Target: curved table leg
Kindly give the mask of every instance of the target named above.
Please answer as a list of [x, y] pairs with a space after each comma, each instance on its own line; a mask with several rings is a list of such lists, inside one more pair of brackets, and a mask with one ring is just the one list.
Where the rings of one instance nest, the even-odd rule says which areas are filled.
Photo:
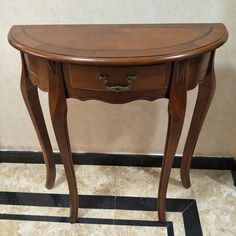
[[52, 149], [48, 134], [43, 115], [38, 95], [38, 90], [36, 86], [32, 83], [28, 75], [25, 62], [24, 56], [25, 55], [21, 54], [22, 64], [21, 87], [22, 97], [23, 95], [24, 100], [32, 121], [42, 150], [45, 163], [46, 167], [46, 187], [49, 189], [53, 187], [55, 180], [56, 171], [54, 162]]
[[78, 197], [76, 179], [71, 152], [70, 142], [69, 139], [67, 121], [67, 107], [65, 94], [62, 75], [61, 66], [60, 64], [53, 63], [49, 65], [51, 66], [52, 76], [50, 79], [49, 88], [49, 101], [50, 113], [53, 126], [58, 145], [60, 152], [66, 175], [69, 188], [70, 200], [70, 222], [74, 224], [77, 220], [78, 210]]
[[186, 101], [186, 94], [185, 71], [185, 64], [181, 62], [176, 62], [174, 66], [174, 70], [171, 87], [169, 104], [168, 107], [169, 118], [167, 135], [165, 147], [164, 157], [162, 165], [160, 181], [159, 185], [158, 198], [157, 204], [158, 210], [159, 221], [164, 223], [166, 219], [165, 214], [166, 209], [165, 205], [167, 188], [170, 174], [175, 154], [181, 133], [183, 125], [185, 115]]
[[185, 145], [182, 158], [181, 165], [181, 180], [184, 187], [188, 188], [191, 186], [190, 177], [190, 170], [192, 157], [201, 129], [207, 113], [213, 97], [215, 90], [215, 83], [214, 64], [213, 66], [214, 60], [214, 52], [211, 56], [211, 58], [206, 76], [202, 82], [199, 86], [198, 94], [190, 127]]

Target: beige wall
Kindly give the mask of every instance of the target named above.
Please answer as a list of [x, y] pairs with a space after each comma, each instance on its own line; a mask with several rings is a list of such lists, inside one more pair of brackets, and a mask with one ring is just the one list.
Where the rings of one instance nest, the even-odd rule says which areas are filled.
[[[105, 0], [37, 0], [0, 0], [0, 113], [0, 149], [23, 150], [39, 150], [39, 145], [32, 125], [22, 99], [19, 86], [20, 68], [20, 57], [18, 52], [7, 43], [7, 34], [12, 24], [37, 24], [60, 23], [145, 23], [180, 22], [222, 22], [226, 24], [230, 35], [229, 42], [217, 51], [216, 62], [217, 87], [215, 96], [199, 139], [195, 154], [199, 155], [236, 156], [236, 150], [236, 13], [236, 0], [200, 0], [196, 1], [186, 0]], [[72, 147], [72, 151], [109, 152], [142, 153], [163, 153], [167, 122], [167, 100], [162, 99], [154, 102], [137, 101], [124, 105], [112, 105], [94, 101], [83, 102], [72, 100], [68, 100], [69, 108], [68, 120]], [[181, 153], [196, 96], [196, 90], [190, 92], [188, 96], [188, 105], [186, 121], [178, 152]], [[48, 126], [54, 149], [57, 149], [51, 126], [47, 103], [47, 94], [39, 93]]]

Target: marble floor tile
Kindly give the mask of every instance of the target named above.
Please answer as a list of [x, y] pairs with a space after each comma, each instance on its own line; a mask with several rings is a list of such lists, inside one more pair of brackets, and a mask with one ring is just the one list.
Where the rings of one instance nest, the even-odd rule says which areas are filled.
[[167, 236], [167, 232], [166, 228], [157, 227], [153, 227], [135, 226], [115, 226], [114, 231], [114, 235], [117, 236], [126, 236], [124, 235], [131, 236], [143, 236], [147, 235], [163, 236]]
[[117, 191], [117, 181], [118, 177], [117, 172], [117, 167], [107, 166], [98, 166], [86, 165], [82, 165], [80, 166], [76, 166], [76, 174], [79, 194], [103, 195], [111, 195], [115, 196]]
[[160, 174], [160, 169], [158, 168], [130, 167], [120, 167], [118, 171], [118, 190], [117, 194], [120, 196], [132, 196], [153, 197], [157, 197], [158, 185], [159, 178]]
[[[68, 193], [68, 190], [66, 178], [63, 167], [62, 165], [56, 165], [56, 179], [55, 184], [53, 188], [49, 190], [45, 187], [45, 180], [46, 176], [44, 164], [23, 164], [1, 163], [1, 169], [3, 170], [1, 174], [2, 182], [0, 187], [0, 191], [30, 192], [55, 193]], [[117, 187], [117, 167], [108, 166], [104, 166], [80, 165], [82, 166], [75, 165], [75, 169], [79, 194], [106, 195], [116, 195]]]
[[[26, 215], [43, 215], [41, 216], [48, 215], [53, 216], [68, 217], [69, 215], [69, 208], [53, 207], [41, 207], [31, 206], [11, 205], [0, 205], [0, 213], [9, 214], [22, 214], [22, 213]], [[91, 209], [79, 208], [78, 215], [78, 217], [95, 218], [109, 219], [113, 219], [114, 217], [114, 210], [108, 209], [101, 209], [103, 210], [97, 209]]]
[[[131, 210], [133, 211], [125, 210], [116, 210], [114, 214], [114, 218], [117, 219], [124, 219], [137, 220], [141, 220], [158, 221], [158, 216], [156, 211], [143, 211]], [[167, 217], [168, 221], [176, 222], [174, 224], [178, 225], [176, 226], [178, 227], [174, 227], [174, 235], [177, 236], [181, 236], [185, 235], [185, 232], [183, 220], [182, 213], [179, 213], [167, 212]], [[160, 229], [162, 230], [158, 233], [164, 233], [165, 236], [167, 231], [166, 228], [159, 228], [160, 231]], [[158, 234], [149, 234], [152, 235], [160, 235]], [[148, 229], [148, 227], [146, 227], [146, 232]], [[151, 229], [155, 231], [156, 229]]]
[[54, 223], [47, 222], [17, 221], [9, 221], [0, 221], [0, 235], [3, 236], [43, 236], [41, 235], [50, 236], [105, 236], [109, 236], [114, 235], [114, 225], [98, 225], [82, 224]]

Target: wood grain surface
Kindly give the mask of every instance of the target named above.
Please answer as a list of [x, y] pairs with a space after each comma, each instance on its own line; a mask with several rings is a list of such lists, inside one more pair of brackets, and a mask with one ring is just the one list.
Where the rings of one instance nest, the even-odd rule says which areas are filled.
[[160, 62], [187, 58], [211, 51], [222, 45], [226, 40], [228, 36], [227, 30], [223, 24], [142, 24], [138, 25], [134, 24], [127, 24], [123, 25], [49, 25], [13, 26], [9, 33], [8, 38], [11, 45], [22, 51], [41, 57], [49, 59], [89, 65], [110, 65], [151, 64]]

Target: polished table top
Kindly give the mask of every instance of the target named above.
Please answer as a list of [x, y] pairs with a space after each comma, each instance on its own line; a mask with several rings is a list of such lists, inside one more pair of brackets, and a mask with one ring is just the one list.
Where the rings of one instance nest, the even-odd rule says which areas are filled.
[[150, 64], [179, 59], [184, 59], [208, 52], [220, 46], [226, 41], [228, 34], [224, 24], [143, 24], [139, 25], [131, 24], [125, 24], [123, 25], [51, 25], [13, 26], [9, 33], [9, 41], [13, 46], [22, 51], [44, 58], [62, 61], [89, 65], [93, 64], [98, 65], [111, 65]]

